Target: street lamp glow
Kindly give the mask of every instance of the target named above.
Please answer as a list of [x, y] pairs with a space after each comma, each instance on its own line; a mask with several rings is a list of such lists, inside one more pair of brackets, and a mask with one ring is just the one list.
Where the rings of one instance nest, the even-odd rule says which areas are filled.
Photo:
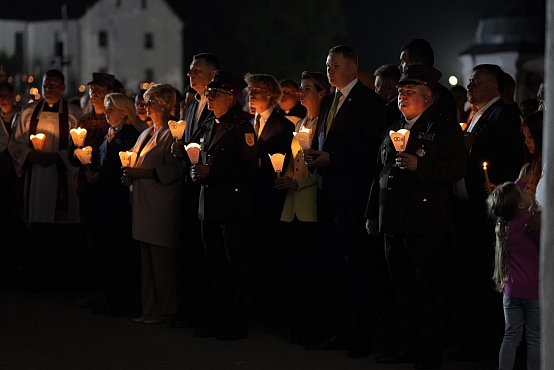
[[458, 84], [458, 80], [456, 76], [450, 76], [448, 80], [450, 85], [452, 86], [456, 86]]

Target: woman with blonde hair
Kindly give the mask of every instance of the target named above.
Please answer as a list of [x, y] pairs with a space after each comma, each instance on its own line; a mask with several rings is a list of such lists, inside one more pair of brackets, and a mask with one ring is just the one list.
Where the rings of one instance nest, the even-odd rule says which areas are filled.
[[176, 98], [175, 90], [168, 84], [157, 84], [150, 87], [144, 94], [147, 114], [153, 122], [152, 126], [142, 132], [131, 151], [136, 153], [136, 163], [130, 167], [124, 167], [122, 181], [125, 185], [132, 186], [133, 215], [132, 220], [132, 236], [140, 243], [141, 257], [142, 315], [133, 319], [136, 323], [155, 324], [168, 321], [177, 311], [177, 277], [176, 262], [179, 237], [180, 209], [180, 196], [182, 173], [182, 165], [171, 153], [170, 149], [173, 139], [168, 123]]
[[119, 152], [128, 150], [134, 146], [140, 133], [132, 126], [135, 120], [135, 113], [134, 104], [126, 95], [119, 93], [113, 93], [105, 95], [104, 102], [106, 119], [109, 125], [108, 133], [99, 147], [99, 166], [97, 171], [86, 171], [87, 182], [96, 183], [96, 192], [94, 201], [93, 230], [93, 237], [98, 250], [98, 258], [103, 280], [106, 286], [106, 301], [104, 305], [94, 310], [93, 314], [103, 314], [107, 316], [118, 316], [132, 313], [132, 272], [134, 268], [133, 264], [138, 264], [138, 254], [134, 250], [134, 245], [131, 235], [131, 207], [129, 189], [121, 183], [121, 177], [123, 173], [119, 156]]

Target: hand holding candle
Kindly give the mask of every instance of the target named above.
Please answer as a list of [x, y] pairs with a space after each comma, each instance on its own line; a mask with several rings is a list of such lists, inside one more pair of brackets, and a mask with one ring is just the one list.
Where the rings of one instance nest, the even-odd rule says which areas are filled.
[[268, 154], [269, 156], [274, 169], [277, 174], [277, 177], [280, 177], [283, 167], [285, 155], [280, 153], [276, 153], [272, 155]]
[[84, 142], [87, 134], [87, 130], [79, 127], [79, 128], [70, 130], [70, 134], [75, 146], [79, 147], [83, 147], [84, 146]]
[[485, 177], [486, 185], [488, 194], [491, 194], [491, 184], [489, 179], [487, 166], [487, 162], [484, 162], [483, 165], [483, 169]]

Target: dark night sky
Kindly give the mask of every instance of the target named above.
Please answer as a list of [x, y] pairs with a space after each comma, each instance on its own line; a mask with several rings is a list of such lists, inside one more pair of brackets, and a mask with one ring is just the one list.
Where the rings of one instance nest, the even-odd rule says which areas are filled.
[[[461, 76], [461, 64], [458, 60], [458, 53], [472, 44], [479, 19], [492, 14], [506, 6], [509, 0], [471, 0], [459, 1], [437, 0], [349, 0], [340, 2], [346, 21], [346, 35], [337, 41], [350, 46], [359, 54], [360, 69], [372, 73], [379, 65], [387, 63], [398, 64], [399, 49], [407, 41], [413, 38], [423, 38], [429, 41], [435, 50], [435, 66], [443, 72], [443, 84], [449, 75]], [[184, 63], [188, 65], [193, 54], [209, 51], [219, 56], [226, 68], [238, 73], [248, 72], [240, 64], [240, 55], [236, 55], [236, 50], [229, 50], [229, 46], [224, 43], [218, 43], [216, 33], [222, 31], [217, 26], [220, 19], [222, 25], [238, 27], [249, 27], [248, 8], [242, 11], [244, 16], [234, 20], [225, 19], [228, 15], [221, 12], [218, 5], [227, 0], [214, 0], [206, 2], [175, 0], [166, 0], [185, 22], [185, 34]], [[25, 13], [30, 20], [39, 17], [58, 17], [60, 5], [65, 0], [27, 0], [19, 3], [17, 7], [7, 7], [9, 13], [4, 12], [0, 17], [11, 17], [9, 11], [16, 12], [16, 17], [21, 19]], [[70, 15], [75, 11], [80, 11], [93, 0], [67, 0]], [[329, 45], [326, 50], [321, 51], [321, 70], [323, 72], [327, 49], [334, 45]], [[298, 78], [302, 71], [290, 71], [290, 76], [275, 76], [279, 79], [286, 77]], [[207, 26], [202, 28], [201, 41], [197, 30], [205, 20]], [[255, 72], [264, 72], [262, 60], [260, 64]], [[302, 28], [299, 24], [298, 37], [302, 36]], [[271, 22], [271, 17], [267, 16], [267, 22]], [[275, 34], [274, 38], [279, 38], [281, 34]], [[313, 15], [317, 16], [317, 8]]]

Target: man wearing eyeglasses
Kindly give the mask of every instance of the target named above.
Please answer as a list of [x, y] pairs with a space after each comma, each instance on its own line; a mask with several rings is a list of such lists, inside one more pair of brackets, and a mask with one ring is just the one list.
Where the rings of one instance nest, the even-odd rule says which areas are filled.
[[[24, 177], [24, 219], [30, 225], [28, 246], [32, 249], [28, 253], [32, 257], [27, 270], [34, 289], [44, 288], [47, 283], [54, 283], [57, 290], [60, 284], [76, 283], [81, 277], [78, 269], [82, 269], [75, 259], [78, 247], [72, 244], [72, 240], [79, 240], [80, 219], [78, 209], [77, 186], [78, 169], [69, 162], [68, 153], [71, 143], [69, 131], [76, 127], [81, 114], [79, 107], [69, 104], [62, 96], [65, 90], [65, 77], [59, 70], [49, 70], [43, 75], [42, 92], [43, 98], [31, 104], [22, 111], [16, 122], [8, 148], [14, 160], [14, 164], [17, 174]], [[40, 133], [45, 134], [42, 148], [34, 146], [29, 137]], [[54, 261], [52, 254], [61, 258]]]
[[[246, 338], [248, 334], [251, 286], [250, 263], [250, 233], [253, 214], [253, 179], [257, 169], [256, 138], [252, 125], [244, 119], [241, 108], [237, 101], [237, 96], [247, 86], [243, 78], [226, 71], [218, 71], [204, 93], [208, 101], [208, 109], [213, 113], [212, 117], [205, 121], [199, 131], [191, 140], [201, 145], [200, 163], [191, 165], [191, 178], [201, 185], [198, 214], [201, 221], [203, 245], [206, 257], [213, 315], [211, 322], [197, 328], [193, 334], [198, 337], [216, 337], [221, 340], [235, 340]], [[179, 157], [184, 157], [183, 146], [173, 145], [173, 154]]]

